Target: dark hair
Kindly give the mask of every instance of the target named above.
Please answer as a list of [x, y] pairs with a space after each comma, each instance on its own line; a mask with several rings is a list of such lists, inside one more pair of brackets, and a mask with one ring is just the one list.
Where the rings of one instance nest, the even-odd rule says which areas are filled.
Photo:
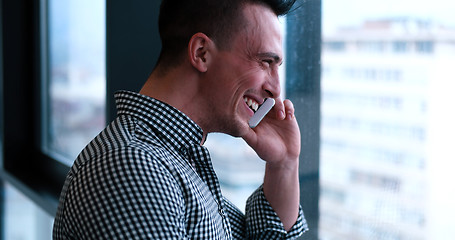
[[246, 3], [261, 4], [267, 6], [278, 16], [286, 15], [291, 9], [296, 0], [162, 0], [159, 19], [159, 29], [162, 45], [162, 49], [158, 64], [162, 64], [165, 66], [171, 66], [179, 63], [185, 53], [190, 38], [197, 32], [202, 32], [212, 39], [220, 49], [228, 49], [230, 45], [231, 37], [241, 29], [245, 27], [247, 23], [244, 19], [242, 8]]

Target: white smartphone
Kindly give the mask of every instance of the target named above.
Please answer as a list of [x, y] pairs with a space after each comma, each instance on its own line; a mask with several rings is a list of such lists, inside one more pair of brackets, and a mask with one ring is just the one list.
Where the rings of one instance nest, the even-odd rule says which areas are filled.
[[250, 119], [249, 121], [249, 125], [251, 128], [255, 128], [265, 116], [272, 108], [275, 104], [275, 100], [272, 98], [267, 98], [264, 102], [258, 109], [255, 113]]

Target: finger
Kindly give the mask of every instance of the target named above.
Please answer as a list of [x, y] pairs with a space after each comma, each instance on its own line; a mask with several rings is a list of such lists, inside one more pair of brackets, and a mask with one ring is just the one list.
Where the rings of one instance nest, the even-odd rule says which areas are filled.
[[286, 116], [285, 113], [285, 107], [283, 101], [279, 98], [277, 98], [275, 102], [274, 110], [276, 114], [276, 118], [280, 120], [284, 120]]
[[286, 119], [293, 119], [294, 117], [295, 111], [293, 103], [288, 99], [287, 99], [283, 101], [283, 105], [284, 105], [286, 115]]

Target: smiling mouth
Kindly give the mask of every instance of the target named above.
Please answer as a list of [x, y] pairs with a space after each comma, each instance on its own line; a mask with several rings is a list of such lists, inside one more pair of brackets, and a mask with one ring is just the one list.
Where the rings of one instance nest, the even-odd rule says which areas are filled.
[[259, 103], [252, 99], [247, 97], [244, 97], [244, 100], [245, 102], [251, 110], [255, 113], [257, 110], [259, 106]]

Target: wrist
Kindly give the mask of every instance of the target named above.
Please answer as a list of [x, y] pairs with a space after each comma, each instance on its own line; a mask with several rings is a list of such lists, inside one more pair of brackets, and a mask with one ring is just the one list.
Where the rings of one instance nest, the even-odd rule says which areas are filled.
[[292, 159], [287, 159], [279, 161], [266, 161], [266, 169], [268, 169], [270, 171], [289, 171], [298, 170], [299, 166], [299, 158], [290, 158]]
[[284, 161], [269, 163], [266, 164], [266, 168], [263, 187], [264, 195], [282, 222], [286, 231], [289, 231], [295, 223], [298, 217], [300, 198], [299, 175], [299, 171], [298, 158]]

